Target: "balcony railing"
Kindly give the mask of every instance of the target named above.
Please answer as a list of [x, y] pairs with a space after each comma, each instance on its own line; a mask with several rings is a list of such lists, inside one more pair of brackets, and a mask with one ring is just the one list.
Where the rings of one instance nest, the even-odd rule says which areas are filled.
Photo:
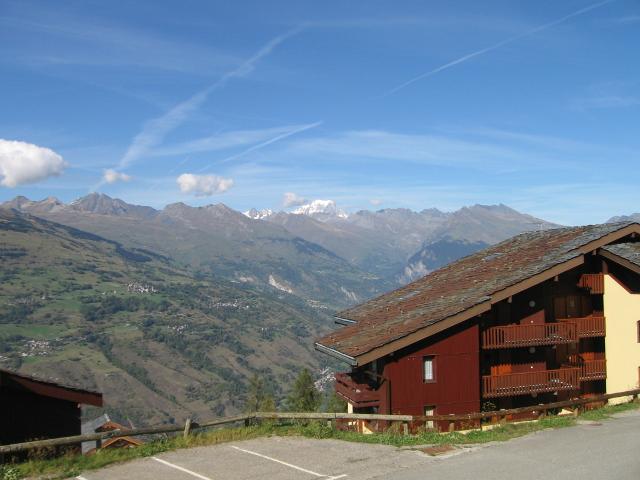
[[573, 390], [578, 390], [580, 386], [579, 380], [580, 368], [572, 368], [562, 368], [554, 370], [546, 370], [530, 372], [496, 375], [483, 376], [483, 397], [488, 398], [521, 395], [549, 392]]
[[377, 390], [377, 386], [375, 382], [361, 376], [355, 377], [347, 373], [337, 373], [335, 376], [336, 383], [335, 384], [336, 392], [345, 398], [356, 407], [363, 407], [378, 406], [380, 402], [381, 392]]
[[600, 315], [591, 315], [593, 316], [570, 318], [562, 319], [558, 319], [558, 322], [567, 324], [572, 323], [577, 324], [577, 333], [579, 338], [600, 337], [606, 335], [606, 320], [604, 316]]
[[601, 380], [606, 379], [607, 375], [606, 370], [606, 359], [587, 360], [583, 360], [577, 355], [572, 355], [570, 358], [570, 363], [567, 367], [575, 367], [580, 369], [579, 376], [579, 381], [584, 382], [582, 381]]
[[576, 324], [565, 322], [567, 323], [550, 323], [519, 325], [513, 325], [492, 327], [483, 332], [482, 341], [482, 347], [486, 349], [508, 348], [519, 347], [538, 346], [562, 344], [574, 343], [578, 341], [578, 337]]
[[604, 294], [604, 276], [601, 272], [597, 274], [583, 274], [580, 279], [578, 285], [580, 288], [584, 288], [589, 289], [591, 294]]

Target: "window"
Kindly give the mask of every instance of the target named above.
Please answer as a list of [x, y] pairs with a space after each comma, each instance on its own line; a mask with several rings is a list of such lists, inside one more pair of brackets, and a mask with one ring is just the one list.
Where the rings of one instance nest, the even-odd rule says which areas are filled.
[[423, 359], [423, 382], [435, 382], [435, 356], [424, 356]]
[[[424, 407], [424, 416], [431, 416], [435, 415], [436, 407], [432, 405], [429, 405]], [[425, 427], [431, 429], [435, 428], [434, 422], [432, 421], [426, 421], [425, 423]]]

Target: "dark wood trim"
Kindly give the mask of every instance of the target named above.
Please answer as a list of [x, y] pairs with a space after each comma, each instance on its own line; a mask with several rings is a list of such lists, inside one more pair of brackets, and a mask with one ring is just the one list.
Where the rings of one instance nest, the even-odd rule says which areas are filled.
[[584, 256], [581, 255], [577, 257], [555, 266], [531, 277], [525, 280], [493, 294], [491, 297], [492, 304], [494, 304], [511, 297], [528, 289], [538, 285], [543, 282], [572, 269], [584, 264]]
[[632, 234], [640, 234], [640, 224], [636, 223], [633, 223], [614, 232], [610, 233], [579, 248], [579, 251], [585, 254], [590, 252], [594, 252], [604, 246]]
[[624, 258], [603, 249], [600, 249], [598, 252], [601, 256], [616, 263], [621, 266], [630, 270], [640, 275], [640, 266], [637, 265]]
[[77, 403], [91, 405], [100, 407], [103, 406], [103, 397], [101, 393], [69, 387], [23, 375], [15, 372], [5, 371], [0, 371], [0, 385], [11, 388], [12, 384], [16, 388], [25, 390], [39, 395]]
[[355, 358], [357, 365], [363, 365], [371, 361], [382, 357], [429, 337], [490, 310], [492, 303], [488, 300], [471, 308], [431, 325], [418, 330], [401, 338], [381, 346]]

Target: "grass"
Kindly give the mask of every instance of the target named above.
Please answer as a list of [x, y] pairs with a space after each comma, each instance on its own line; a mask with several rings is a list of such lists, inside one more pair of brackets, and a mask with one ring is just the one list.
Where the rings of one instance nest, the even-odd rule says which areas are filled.
[[[59, 479], [77, 476], [83, 472], [134, 459], [147, 457], [171, 450], [204, 446], [269, 436], [303, 436], [308, 438], [329, 439], [404, 447], [423, 445], [442, 445], [446, 444], [463, 445], [501, 441], [505, 441], [544, 429], [569, 427], [575, 425], [577, 419], [571, 416], [550, 416], [537, 421], [502, 425], [490, 430], [473, 430], [467, 433], [456, 432], [441, 434], [431, 431], [425, 431], [415, 435], [405, 436], [398, 432], [390, 431], [384, 433], [367, 435], [333, 429], [323, 422], [296, 423], [281, 425], [269, 422], [246, 427], [211, 430], [193, 434], [186, 439], [181, 436], [170, 437], [148, 443], [139, 447], [128, 449], [103, 450], [92, 456], [70, 455], [48, 460], [43, 460], [35, 458], [13, 466], [0, 467], [0, 480], [11, 480], [23, 478], [38, 478]], [[640, 403], [632, 402], [584, 412], [579, 418], [587, 420], [599, 420], [610, 418], [613, 414], [640, 408]]]
[[610, 418], [613, 414], [620, 413], [640, 408], [640, 403], [637, 401], [634, 402], [624, 403], [616, 405], [606, 405], [602, 408], [591, 410], [584, 412], [581, 416], [582, 419], [596, 421], [605, 419]]

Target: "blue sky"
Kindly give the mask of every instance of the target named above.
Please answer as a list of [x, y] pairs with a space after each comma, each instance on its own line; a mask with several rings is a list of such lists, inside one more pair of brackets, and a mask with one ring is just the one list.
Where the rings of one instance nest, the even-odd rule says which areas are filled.
[[395, 207], [456, 209], [462, 205], [504, 203], [522, 211], [565, 224], [601, 222], [614, 215], [640, 211], [640, 59], [640, 3], [636, 1], [416, 1], [289, 1], [255, 2], [179, 1], [129, 2], [0, 0], [0, 201], [22, 194], [36, 200], [52, 194], [66, 202], [95, 190], [135, 203], [160, 207], [179, 200], [194, 205], [222, 202], [241, 211], [251, 207], [281, 209], [286, 191], [305, 199], [333, 199], [345, 210]]

